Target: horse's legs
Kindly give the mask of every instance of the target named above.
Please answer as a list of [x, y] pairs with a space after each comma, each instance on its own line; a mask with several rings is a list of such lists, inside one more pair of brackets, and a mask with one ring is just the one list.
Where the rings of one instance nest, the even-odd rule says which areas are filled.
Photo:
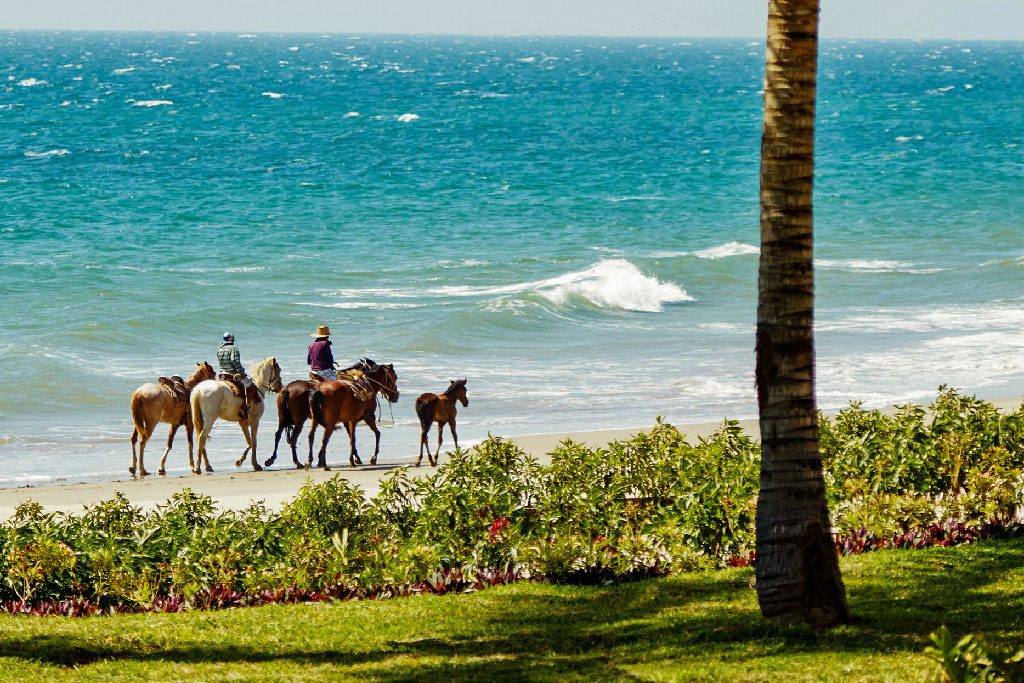
[[251, 434], [251, 464], [253, 467], [254, 471], [261, 471], [264, 469], [258, 463], [256, 454], [257, 448], [257, 438], [259, 419], [249, 420], [249, 427]]
[[[189, 463], [190, 469], [194, 469], [193, 452], [193, 435], [194, 427], [193, 422], [187, 414], [183, 419], [185, 424], [188, 447]], [[159, 474], [165, 474], [162, 470]]]
[[350, 466], [355, 467], [357, 463], [361, 465], [362, 463], [358, 455], [356, 448], [356, 441], [355, 434], [356, 422], [344, 423], [350, 439]]
[[136, 445], [140, 435], [137, 427], [133, 427], [133, 430], [131, 438], [132, 452], [132, 462], [128, 472], [133, 475], [135, 474], [138, 457], [136, 449]]
[[[270, 467], [276, 460], [279, 441], [282, 433], [286, 430], [287, 426], [283, 420], [279, 420], [279, 426], [275, 434], [274, 449], [271, 457], [264, 463], [266, 467]], [[286, 438], [286, 442], [290, 440], [290, 435]]]
[[429, 463], [430, 454], [429, 445], [427, 441], [427, 435], [431, 426], [429, 424], [426, 426], [421, 428], [421, 438], [418, 458], [416, 462], [416, 467], [420, 466], [423, 454], [424, 447], [426, 447], [428, 455], [428, 461]]
[[256, 460], [256, 433], [258, 426], [258, 421], [248, 420], [239, 423], [247, 443], [247, 447], [240, 458], [236, 460], [236, 467], [240, 467], [244, 461], [247, 454], [251, 454], [251, 462], [255, 471], [259, 471], [263, 470]]
[[212, 420], [208, 421], [203, 421], [202, 427], [198, 430], [197, 439], [197, 451], [195, 465], [192, 471], [196, 474], [201, 474], [204, 463], [207, 471], [212, 473], [213, 469], [209, 464], [206, 446], [213, 424]]
[[364, 420], [368, 427], [372, 430], [375, 435], [375, 451], [370, 462], [371, 465], [376, 465], [379, 452], [379, 446], [381, 433], [379, 429], [377, 428], [375, 419], [372, 415]]
[[293, 460], [294, 463], [297, 469], [302, 469], [303, 465], [298, 461], [297, 454], [297, 443], [304, 421], [304, 420], [292, 426], [292, 432], [289, 437], [288, 442], [290, 444]]
[[326, 462], [326, 448], [330, 438], [336, 427], [333, 425], [324, 425], [324, 436], [323, 436], [321, 448], [318, 455], [318, 462], [317, 466], [322, 468], [326, 471], [331, 471]]
[[168, 455], [173, 445], [173, 440], [176, 432], [184, 420], [184, 417], [183, 420], [170, 426], [167, 444], [165, 451], [161, 459], [158, 474], [165, 475], [165, 463]]
[[140, 436], [138, 462], [138, 474], [143, 477], [149, 474], [144, 465], [144, 451], [147, 444], [152, 435], [155, 428], [158, 423], [158, 419], [151, 422], [147, 419], [143, 426], [144, 432], [140, 432]]
[[313, 458], [313, 452], [314, 440], [317, 423], [314, 418], [311, 422], [311, 428], [308, 436], [309, 452], [307, 463], [304, 468], [308, 471], [311, 466]]
[[454, 441], [455, 448], [458, 449], [458, 444], [456, 430], [456, 422], [454, 414], [449, 423], [450, 430]]
[[[446, 423], [440, 422], [438, 424], [438, 437], [437, 448], [434, 455], [433, 459], [430, 459], [430, 463], [432, 466], [436, 466], [439, 454], [443, 439], [443, 429]], [[428, 460], [429, 458], [429, 448], [428, 446]]]

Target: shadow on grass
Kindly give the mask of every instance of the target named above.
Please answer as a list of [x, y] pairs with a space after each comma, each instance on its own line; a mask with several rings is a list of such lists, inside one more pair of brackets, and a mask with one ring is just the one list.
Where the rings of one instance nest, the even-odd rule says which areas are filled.
[[[972, 632], [990, 635], [1024, 630], [1024, 595], [1006, 587], [1005, 577], [1024, 565], [1024, 541], [1018, 540], [947, 550], [878, 552], [843, 561], [850, 570], [849, 591], [851, 608], [857, 620], [854, 625], [820, 633], [804, 627], [782, 627], [765, 622], [758, 613], [750, 569], [656, 580], [603, 589], [522, 586], [494, 589], [471, 596], [449, 596], [440, 600], [463, 601], [458, 618], [434, 616], [430, 604], [417, 611], [408, 631], [422, 630], [422, 637], [389, 641], [368, 629], [357, 650], [335, 645], [340, 639], [325, 631], [312, 636], [301, 610], [289, 615], [296, 638], [264, 650], [249, 644], [184, 641], [184, 636], [169, 647], [141, 644], [110, 645], [85, 636], [0, 637], [0, 656], [41, 662], [62, 667], [83, 666], [108, 659], [176, 665], [282, 663], [291, 666], [329, 666], [337, 671], [358, 666], [360, 676], [380, 681], [463, 680], [467, 681], [634, 680], [628, 668], [649, 663], [656, 666], [675, 661], [744, 662], [774, 655], [880, 653], [920, 654], [927, 634], [945, 622], [956, 635]], [[339, 621], [351, 618], [342, 605], [329, 615]], [[386, 619], [409, 618], [387, 614]]]

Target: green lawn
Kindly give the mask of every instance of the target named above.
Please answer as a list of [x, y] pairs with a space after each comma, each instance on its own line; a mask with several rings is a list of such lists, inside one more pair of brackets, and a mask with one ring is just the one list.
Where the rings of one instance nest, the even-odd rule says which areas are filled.
[[1024, 647], [1024, 539], [948, 549], [876, 552], [842, 560], [855, 625], [823, 633], [769, 625], [758, 615], [750, 568], [689, 575], [602, 589], [525, 584], [495, 588], [475, 594], [331, 605], [278, 606], [199, 613], [82, 618], [0, 616], [0, 679], [7, 681], [325, 681], [478, 681], [869, 680], [922, 681], [938, 669], [921, 654], [931, 631], [946, 623], [957, 637], [973, 631], [1003, 649]]

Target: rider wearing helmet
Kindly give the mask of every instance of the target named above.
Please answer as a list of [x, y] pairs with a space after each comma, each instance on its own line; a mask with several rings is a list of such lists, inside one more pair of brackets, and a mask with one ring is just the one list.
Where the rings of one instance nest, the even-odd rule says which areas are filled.
[[240, 361], [240, 355], [238, 350], [234, 343], [234, 335], [228, 331], [223, 334], [223, 340], [217, 352], [217, 356], [219, 367], [222, 372], [234, 375], [245, 375], [245, 370]]

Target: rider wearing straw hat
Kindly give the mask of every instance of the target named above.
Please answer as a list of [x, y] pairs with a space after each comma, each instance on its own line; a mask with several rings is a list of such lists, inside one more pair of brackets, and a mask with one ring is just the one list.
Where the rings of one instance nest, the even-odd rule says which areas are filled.
[[320, 325], [315, 333], [311, 335], [316, 339], [308, 348], [307, 362], [311, 367], [311, 372], [327, 380], [336, 380], [337, 376], [334, 367], [334, 360], [329, 339], [330, 331], [328, 325]]

